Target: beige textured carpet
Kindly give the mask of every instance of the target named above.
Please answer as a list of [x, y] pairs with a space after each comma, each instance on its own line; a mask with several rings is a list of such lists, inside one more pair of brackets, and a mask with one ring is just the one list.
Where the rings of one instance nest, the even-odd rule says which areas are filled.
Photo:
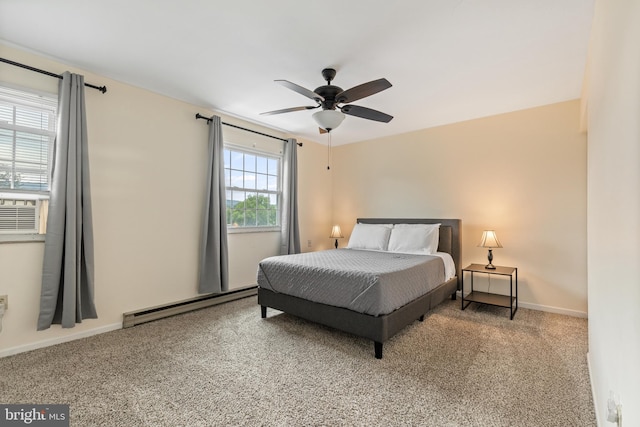
[[0, 403], [69, 403], [72, 426], [257, 426], [359, 425], [376, 426], [596, 426], [586, 361], [587, 343], [587, 320], [523, 309], [510, 322], [505, 309], [473, 305], [461, 312], [458, 301], [447, 301], [430, 313], [423, 323], [415, 322], [385, 344], [383, 360], [373, 358], [373, 343], [270, 310], [268, 319], [261, 319], [255, 296], [200, 311], [10, 357], [0, 359]]

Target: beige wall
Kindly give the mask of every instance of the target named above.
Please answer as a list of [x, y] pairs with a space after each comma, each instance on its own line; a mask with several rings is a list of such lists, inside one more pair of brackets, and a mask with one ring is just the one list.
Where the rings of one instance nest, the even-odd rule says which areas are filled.
[[[495, 229], [504, 249], [494, 249], [494, 264], [519, 267], [521, 303], [525, 306], [583, 316], [587, 310], [586, 271], [586, 136], [579, 132], [579, 101], [572, 101], [338, 147], [334, 149], [335, 196], [335, 217], [346, 233], [350, 232], [357, 217], [406, 217], [461, 218], [463, 226], [463, 264], [486, 262], [487, 250], [477, 247], [483, 229]], [[508, 289], [492, 280], [492, 290]]]
[[640, 63], [640, 2], [633, 0], [608, 1], [598, 0], [595, 9], [590, 48], [590, 68], [586, 103], [588, 107], [588, 246], [589, 344], [589, 356], [596, 408], [601, 426], [612, 425], [606, 422], [606, 407], [610, 392], [614, 393], [623, 407], [623, 426], [640, 426], [640, 310], [637, 305], [640, 300]]
[[[0, 56], [58, 73], [68, 70], [84, 74], [87, 82], [109, 86], [106, 95], [91, 89], [86, 90], [92, 193], [94, 213], [96, 302], [99, 319], [86, 321], [72, 329], [62, 329], [55, 325], [47, 331], [35, 332], [38, 312], [43, 243], [0, 243], [0, 294], [9, 294], [9, 305], [0, 334], [0, 355], [120, 327], [122, 313], [197, 296], [198, 251], [207, 150], [207, 127], [205, 121], [195, 119], [195, 113], [212, 114], [211, 110], [182, 102], [127, 85], [0, 44]], [[306, 251], [329, 247], [330, 215], [330, 180], [325, 179], [322, 145], [306, 141], [299, 150], [300, 228]], [[236, 288], [255, 284], [257, 262], [264, 257], [278, 254], [280, 233], [230, 234], [230, 287]], [[0, 63], [0, 81], [57, 93], [56, 79]], [[236, 134], [226, 126], [222, 131], [236, 143], [257, 144], [257, 148], [280, 150], [279, 141]], [[281, 136], [286, 136], [228, 117], [222, 117], [227, 121]], [[312, 240], [312, 248], [306, 248], [306, 240]]]

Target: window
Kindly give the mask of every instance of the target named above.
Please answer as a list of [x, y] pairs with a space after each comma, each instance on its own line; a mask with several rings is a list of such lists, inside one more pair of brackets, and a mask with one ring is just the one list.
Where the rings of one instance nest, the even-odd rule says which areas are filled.
[[0, 234], [43, 233], [42, 219], [46, 219], [50, 185], [49, 181], [53, 146], [56, 132], [56, 120], [57, 96], [21, 89], [0, 83]]
[[227, 146], [224, 151], [224, 160], [227, 210], [227, 224], [229, 228], [247, 229], [252, 228], [274, 229], [280, 226], [280, 195], [281, 157], [274, 154], [260, 153], [245, 149]]

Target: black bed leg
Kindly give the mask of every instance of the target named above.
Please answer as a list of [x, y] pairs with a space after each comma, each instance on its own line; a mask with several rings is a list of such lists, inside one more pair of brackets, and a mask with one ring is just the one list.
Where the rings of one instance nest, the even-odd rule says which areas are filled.
[[425, 315], [423, 315], [419, 317], [419, 321], [422, 322], [424, 321]]
[[263, 318], [263, 319], [267, 317], [267, 307], [265, 306], [261, 306], [261, 318]]
[[451, 294], [451, 300], [454, 300], [454, 302], [457, 298], [457, 292], [455, 292]]
[[375, 357], [377, 359], [382, 359], [383, 344], [380, 342], [374, 341], [374, 345]]

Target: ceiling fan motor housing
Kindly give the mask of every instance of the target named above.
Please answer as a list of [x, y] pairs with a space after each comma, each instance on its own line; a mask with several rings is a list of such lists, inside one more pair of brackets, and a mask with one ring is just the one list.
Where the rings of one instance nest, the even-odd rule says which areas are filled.
[[338, 102], [335, 96], [343, 92], [343, 89], [337, 86], [331, 85], [324, 85], [326, 86], [321, 86], [315, 89], [314, 92], [323, 97], [325, 101], [320, 101], [321, 105], [324, 110], [329, 109], [334, 110]]

